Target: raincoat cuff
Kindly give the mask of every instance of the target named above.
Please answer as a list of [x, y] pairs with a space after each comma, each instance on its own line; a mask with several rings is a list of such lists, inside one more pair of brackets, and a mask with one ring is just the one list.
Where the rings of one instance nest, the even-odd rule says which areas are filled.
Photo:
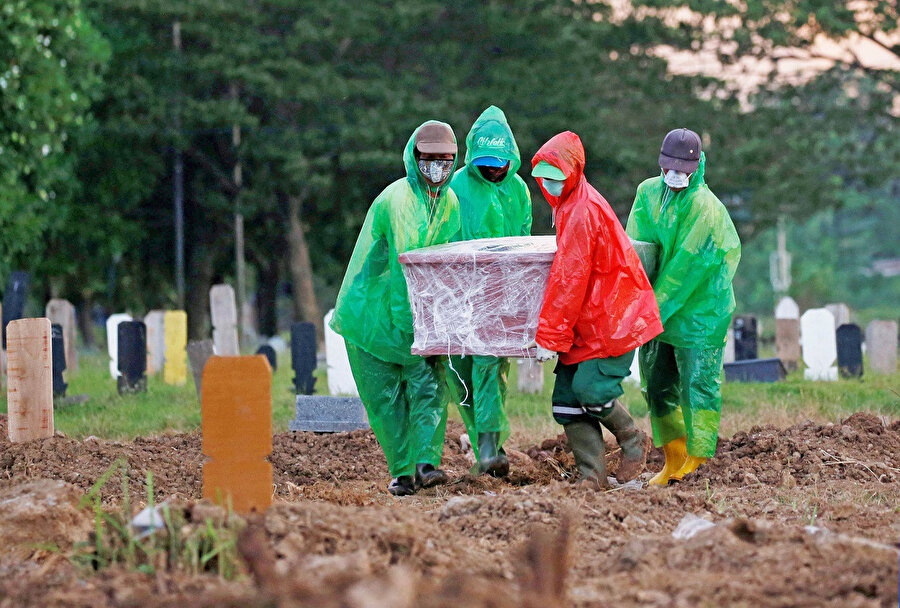
[[538, 345], [555, 352], [568, 352], [571, 348], [573, 341], [573, 334], [566, 335], [558, 334], [555, 336], [539, 329], [536, 336], [535, 341]]

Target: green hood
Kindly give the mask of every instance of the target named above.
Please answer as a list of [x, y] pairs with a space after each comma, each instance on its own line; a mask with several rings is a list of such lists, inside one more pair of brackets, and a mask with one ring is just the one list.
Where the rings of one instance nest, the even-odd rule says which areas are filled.
[[[415, 138], [420, 129], [429, 124], [437, 124], [445, 126], [453, 132], [452, 128], [448, 124], [434, 120], [430, 120], [423, 123], [412, 133], [404, 149], [403, 156], [403, 162], [407, 177], [407, 180], [415, 193], [421, 197], [427, 197], [427, 190], [429, 186], [418, 167], [415, 155]], [[445, 182], [441, 189], [442, 190], [446, 189], [458, 164], [459, 155], [457, 153], [454, 157], [453, 165], [450, 174], [451, 177]], [[457, 141], [454, 132], [454, 142]]]
[[466, 166], [470, 172], [480, 179], [484, 179], [477, 168], [471, 164], [474, 159], [483, 156], [494, 156], [511, 162], [510, 169], [501, 184], [511, 179], [517, 172], [521, 165], [521, 159], [518, 147], [503, 110], [491, 105], [475, 121], [466, 139], [466, 145], [467, 149], [465, 158]]

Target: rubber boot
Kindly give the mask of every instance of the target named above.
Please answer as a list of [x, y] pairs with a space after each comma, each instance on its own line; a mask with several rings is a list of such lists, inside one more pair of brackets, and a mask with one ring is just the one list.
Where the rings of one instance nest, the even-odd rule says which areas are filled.
[[671, 475], [670, 482], [681, 482], [685, 476], [697, 470], [697, 468], [707, 461], [707, 458], [701, 457], [697, 457], [688, 455], [684, 463], [676, 472]]
[[478, 433], [478, 447], [479, 457], [478, 468], [481, 473], [486, 473], [495, 477], [505, 477], [509, 471], [509, 464], [508, 459], [504, 451], [499, 446], [500, 432]]
[[388, 486], [388, 492], [395, 496], [406, 496], [415, 494], [416, 490], [414, 476], [404, 475], [393, 479]]
[[437, 485], [447, 483], [448, 477], [443, 470], [439, 469], [428, 463], [418, 463], [416, 467], [415, 483], [417, 488], [428, 488]]
[[580, 476], [579, 483], [584, 483], [592, 485], [600, 489], [608, 487], [605, 454], [605, 445], [599, 425], [596, 421], [575, 421], [564, 426], [566, 436], [574, 457]]
[[621, 463], [615, 475], [616, 480], [620, 483], [625, 483], [634, 479], [644, 470], [651, 445], [650, 440], [645, 433], [636, 427], [632, 418], [618, 400], [613, 400], [613, 406], [600, 415], [600, 420], [610, 431], [615, 436], [621, 450]]
[[674, 474], [680, 470], [688, 458], [686, 444], [686, 437], [682, 437], [664, 444], [662, 447], [665, 457], [665, 463], [663, 469], [649, 481], [650, 484], [663, 486], [667, 485]]

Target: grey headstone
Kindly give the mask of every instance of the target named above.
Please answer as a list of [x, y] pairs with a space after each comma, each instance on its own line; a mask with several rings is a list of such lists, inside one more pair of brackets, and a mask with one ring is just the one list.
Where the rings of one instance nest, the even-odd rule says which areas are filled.
[[876, 320], [869, 323], [866, 329], [866, 349], [871, 370], [876, 373], [889, 374], [897, 373], [898, 330], [898, 323], [894, 321]]
[[725, 379], [729, 382], [775, 382], [784, 379], [785, 375], [785, 370], [780, 359], [776, 358], [763, 359], [745, 360], [724, 364]]
[[146, 314], [144, 318], [147, 334], [147, 373], [152, 375], [163, 371], [165, 360], [165, 338], [164, 325], [165, 311], [161, 310], [151, 310]]
[[57, 324], [61, 326], [62, 330], [62, 335], [66, 365], [66, 369], [72, 372], [77, 371], [78, 365], [76, 347], [76, 324], [75, 308], [68, 300], [55, 298], [48, 301], [45, 308], [45, 316], [51, 320], [51, 324]]
[[237, 327], [237, 307], [234, 289], [230, 285], [224, 284], [211, 286], [210, 293], [211, 320], [213, 327], [213, 339], [215, 355], [223, 356], [236, 356], [240, 354]]
[[544, 373], [543, 364], [535, 359], [519, 359], [517, 367], [517, 385], [519, 393], [528, 394], [541, 394], [544, 384]]
[[198, 399], [201, 395], [202, 375], [204, 367], [207, 361], [213, 354], [213, 344], [212, 340], [190, 341], [187, 346], [187, 352], [198, 397]]
[[792, 371], [798, 368], [799, 362], [801, 357], [800, 342], [800, 320], [797, 318], [779, 318], [775, 319], [776, 337], [775, 345], [776, 351], [776, 356], [781, 360], [788, 371]]
[[835, 320], [835, 326], [838, 327], [845, 324], [849, 324], [850, 322], [851, 311], [848, 305], [844, 303], [834, 303], [825, 305], [825, 308], [831, 312]]
[[296, 399], [296, 418], [288, 424], [291, 431], [334, 432], [350, 431], [370, 428], [364, 407], [360, 399], [352, 397], [341, 397], [317, 395], [298, 395]]

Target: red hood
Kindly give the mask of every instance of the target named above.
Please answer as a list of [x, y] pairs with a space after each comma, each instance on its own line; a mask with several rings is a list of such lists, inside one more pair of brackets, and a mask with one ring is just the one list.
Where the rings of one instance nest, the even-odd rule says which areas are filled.
[[537, 180], [545, 197], [551, 206], [555, 208], [572, 192], [583, 178], [585, 163], [585, 153], [583, 145], [578, 135], [570, 131], [565, 131], [554, 136], [543, 145], [534, 156], [532, 160], [532, 169], [542, 160], [557, 167], [566, 175], [565, 183], [562, 194], [558, 197], [550, 196], [543, 187], [542, 180]]

